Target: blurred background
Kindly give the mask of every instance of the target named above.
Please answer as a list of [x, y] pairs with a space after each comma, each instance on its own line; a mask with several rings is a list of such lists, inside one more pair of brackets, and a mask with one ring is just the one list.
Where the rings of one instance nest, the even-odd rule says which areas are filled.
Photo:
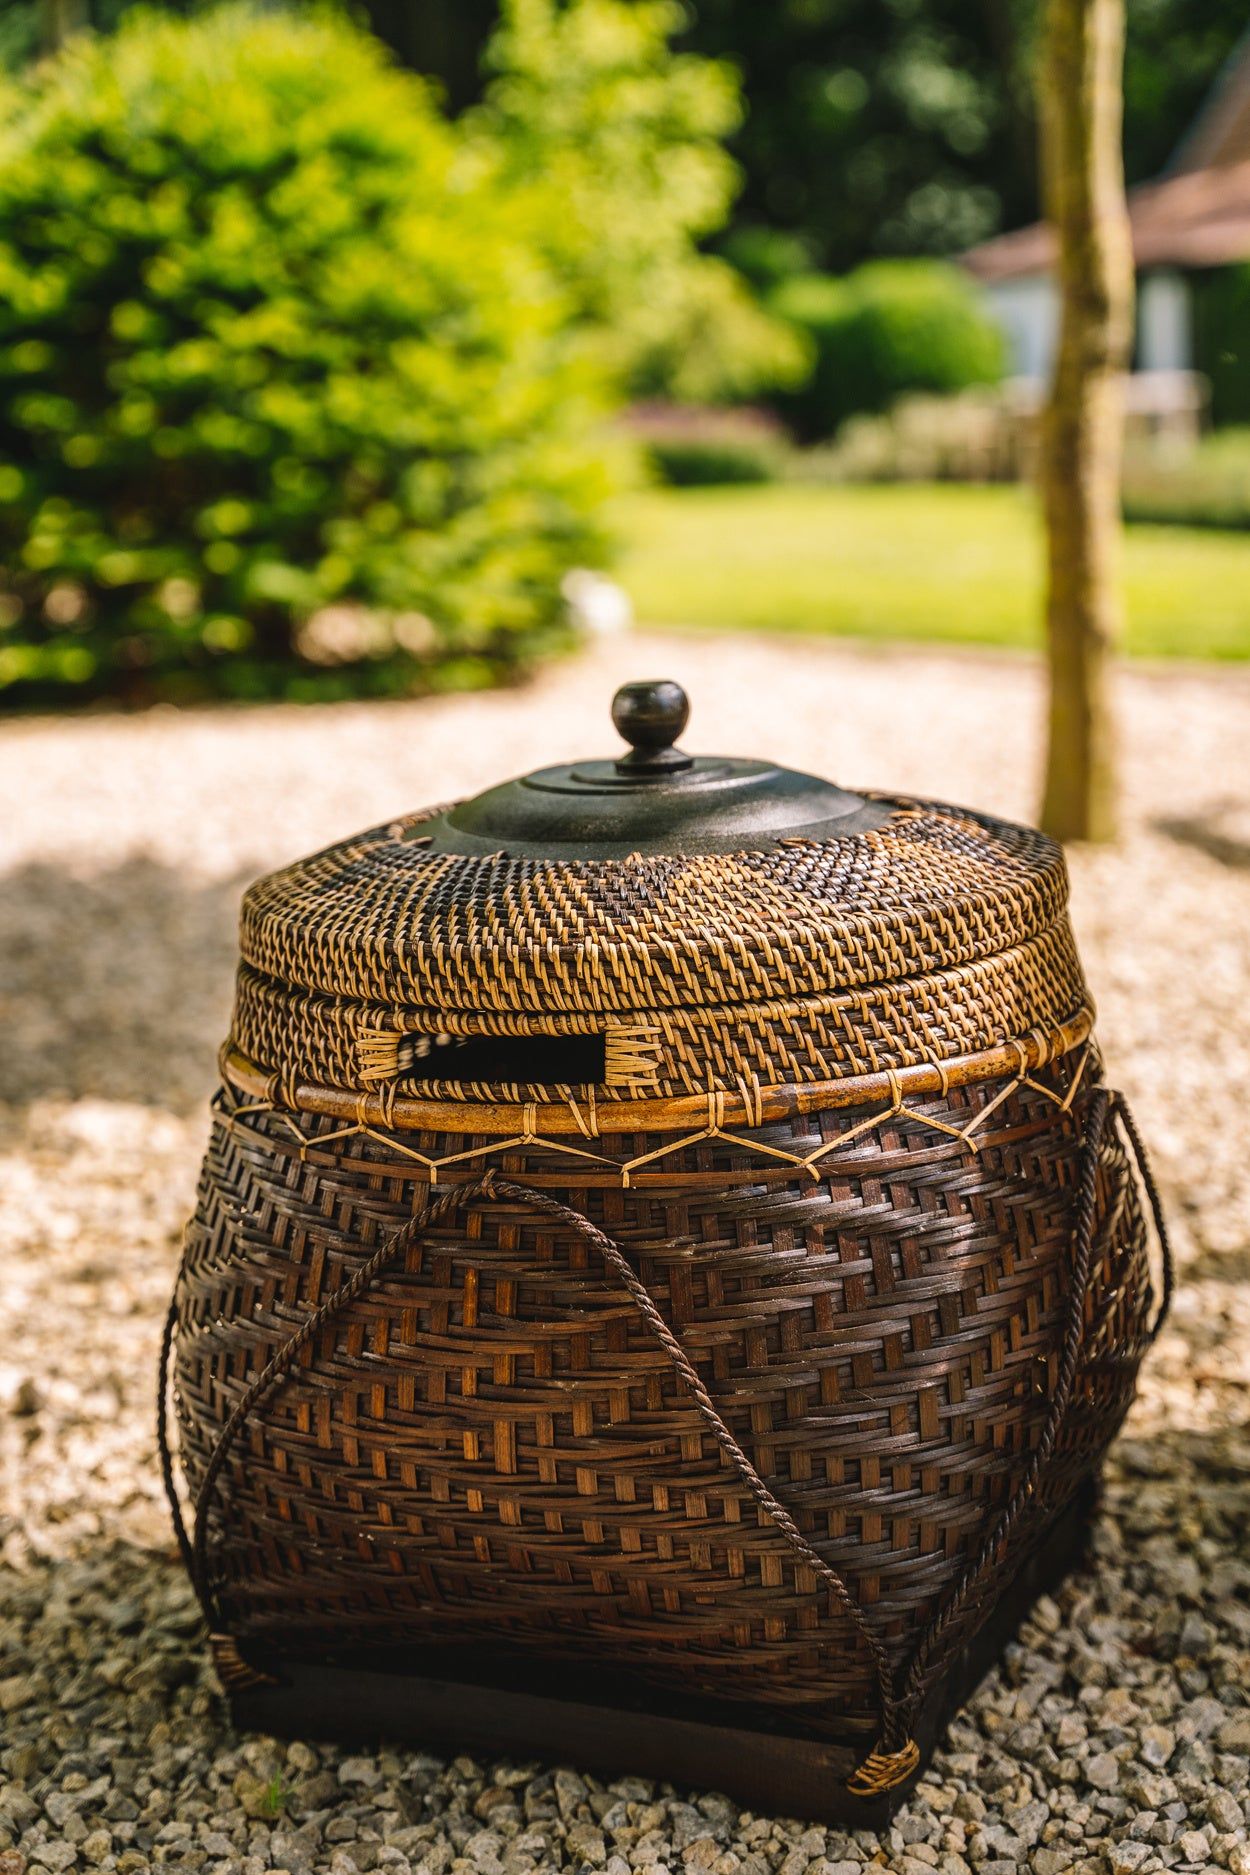
[[[318, 700], [481, 687], [525, 673], [580, 634], [628, 622], [1025, 646], [1039, 644], [1041, 561], [1029, 488], [1058, 315], [1051, 256], [1038, 211], [1036, 0], [969, 7], [950, 0], [685, 0], [429, 0], [421, 5], [136, 8], [118, 0], [7, 0], [0, 21], [0, 705], [17, 709], [220, 698]], [[1152, 656], [1243, 659], [1250, 645], [1250, 51], [1236, 0], [1152, 0], [1129, 9], [1123, 134], [1139, 277], [1125, 472], [1127, 649]]]

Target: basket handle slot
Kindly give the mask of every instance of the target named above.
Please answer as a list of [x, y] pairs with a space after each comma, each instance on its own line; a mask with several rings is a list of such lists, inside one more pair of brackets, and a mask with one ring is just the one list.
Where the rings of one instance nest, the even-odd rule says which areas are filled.
[[397, 1074], [416, 1093], [440, 1083], [520, 1084], [544, 1087], [603, 1085], [607, 1078], [607, 1045], [603, 1033], [486, 1035], [408, 1034], [399, 1041]]

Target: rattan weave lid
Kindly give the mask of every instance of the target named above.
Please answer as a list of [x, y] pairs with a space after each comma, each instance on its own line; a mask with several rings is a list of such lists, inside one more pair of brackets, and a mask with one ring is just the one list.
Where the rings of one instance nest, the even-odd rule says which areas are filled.
[[[771, 795], [798, 802], [802, 832], [748, 830], [732, 850], [620, 850], [607, 857], [563, 857], [501, 847], [481, 853], [469, 814], [469, 851], [444, 850], [456, 834], [457, 812], [435, 808], [355, 836], [257, 882], [245, 897], [241, 937], [245, 969], [281, 986], [378, 1007], [437, 1012], [631, 1012], [774, 1001], [909, 981], [1002, 956], [1066, 926], [1067, 879], [1061, 850], [1038, 832], [953, 807], [898, 797], [858, 797], [783, 769], [771, 787], [755, 776], [763, 764], [724, 764], [748, 775], [753, 813], [768, 819]], [[697, 801], [689, 824], [701, 832]]]

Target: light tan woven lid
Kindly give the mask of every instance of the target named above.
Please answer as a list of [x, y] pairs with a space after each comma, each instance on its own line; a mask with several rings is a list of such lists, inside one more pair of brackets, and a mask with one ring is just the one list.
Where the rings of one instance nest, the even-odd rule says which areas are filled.
[[[649, 743], [631, 720], [634, 751], [615, 767], [678, 757], [695, 776], [666, 850], [648, 850], [630, 834], [643, 826], [605, 763], [547, 772], [516, 785], [543, 794], [541, 834], [489, 851], [492, 814], [520, 812], [510, 790], [493, 791], [461, 810], [434, 809], [358, 835], [257, 882], [245, 897], [241, 937], [244, 967], [280, 988], [383, 1009], [506, 1013], [627, 1012], [779, 1001], [923, 978], [1011, 952], [1066, 923], [1067, 880], [1061, 850], [1039, 833], [957, 808], [896, 797], [848, 795], [826, 783], [759, 764], [681, 757], [651, 720]], [[604, 792], [613, 840], [586, 838], [587, 795]], [[560, 789], [576, 791], [579, 839], [561, 844]], [[727, 774], [725, 789], [748, 802], [737, 839], [723, 798], [707, 806]], [[686, 784], [662, 767], [655, 772], [670, 796]]]

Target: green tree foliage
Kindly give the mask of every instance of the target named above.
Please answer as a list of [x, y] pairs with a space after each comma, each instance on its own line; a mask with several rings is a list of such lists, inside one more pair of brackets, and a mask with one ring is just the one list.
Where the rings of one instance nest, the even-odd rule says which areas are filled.
[[29, 698], [59, 685], [137, 693], [332, 694], [487, 680], [548, 643], [559, 630], [562, 573], [595, 550], [593, 517], [604, 479], [585, 443], [591, 376], [569, 353], [569, 304], [515, 234], [510, 204], [464, 156], [421, 81], [389, 68], [377, 44], [331, 12], [256, 13], [235, 6], [192, 21], [132, 13], [113, 40], [78, 39], [11, 98], [0, 135], [0, 566], [0, 687]]
[[39, 21], [33, 4], [24, 4], [19, 0], [19, 4], [0, 10], [0, 71], [14, 71], [20, 69], [37, 51], [39, 40]]
[[742, 68], [748, 113], [731, 146], [748, 176], [738, 211], [738, 221], [798, 231], [806, 237], [815, 264], [840, 273], [872, 254], [945, 254], [959, 250], [993, 231], [1003, 217], [1022, 219], [1036, 199], [1033, 136], [1022, 44], [1030, 32], [1033, 0], [997, 0], [985, 7], [962, 0], [781, 0], [764, 7], [747, 0], [696, 0], [688, 43], [711, 56], [733, 57]]
[[803, 376], [808, 358], [792, 332], [758, 308], [735, 269], [695, 246], [723, 224], [740, 179], [722, 144], [741, 116], [736, 75], [728, 65], [672, 51], [669, 39], [683, 18], [673, 0], [507, 0], [487, 58], [492, 77], [482, 104], [467, 120], [530, 241], [565, 286], [600, 360], [631, 393], [697, 401], [737, 397]]
[[437, 78], [451, 112], [458, 113], [481, 97], [483, 53], [498, 20], [499, 0], [399, 0], [369, 0], [357, 11], [404, 65]]
[[[1039, 213], [1032, 76], [1037, 50], [1038, 0], [770, 0], [693, 0], [687, 43], [710, 56], [734, 60], [743, 73], [747, 115], [728, 145], [745, 169], [746, 184], [734, 215], [737, 223], [797, 231], [804, 236], [814, 264], [841, 272], [872, 254], [948, 254]], [[1125, 150], [1129, 182], [1144, 181], [1162, 168], [1246, 27], [1245, 0], [1133, 0], [1129, 13], [1126, 71]]]
[[1128, 10], [1124, 76], [1124, 144], [1126, 177], [1130, 184], [1152, 179], [1167, 165], [1214, 86], [1227, 59], [1242, 45], [1249, 21], [1244, 0], [1131, 0]]
[[1195, 349], [1198, 364], [1210, 384], [1210, 415], [1216, 426], [1250, 424], [1250, 265], [1244, 264], [1212, 270], [1194, 276]]
[[[1039, 0], [686, 0], [686, 46], [742, 71], [746, 107], [731, 135], [730, 150], [745, 169], [746, 185], [733, 213], [737, 228], [785, 228], [805, 237], [807, 264], [842, 271], [877, 253], [953, 253], [987, 233], [1031, 219], [1038, 206], [1032, 88]], [[1246, 26], [1245, 0], [1133, 0], [1129, 13], [1125, 77], [1125, 150], [1128, 181], [1146, 180], [1164, 166]], [[494, 0], [364, 0], [363, 13], [405, 62], [440, 79], [455, 110], [479, 95], [476, 75], [499, 12]], [[34, 0], [12, 0], [0, 13], [0, 60], [23, 56], [36, 42]], [[128, 0], [89, 0], [96, 27], [110, 28]], [[164, 0], [184, 10], [196, 0]]]
[[950, 393], [1000, 379], [1005, 363], [1002, 332], [987, 313], [969, 279], [947, 263], [920, 260], [872, 261], [844, 277], [816, 274], [796, 275], [775, 289], [772, 307], [808, 334], [815, 350], [815, 365], [808, 383], [788, 402], [797, 428], [813, 439], [830, 435], [850, 415], [884, 411], [906, 392]]

